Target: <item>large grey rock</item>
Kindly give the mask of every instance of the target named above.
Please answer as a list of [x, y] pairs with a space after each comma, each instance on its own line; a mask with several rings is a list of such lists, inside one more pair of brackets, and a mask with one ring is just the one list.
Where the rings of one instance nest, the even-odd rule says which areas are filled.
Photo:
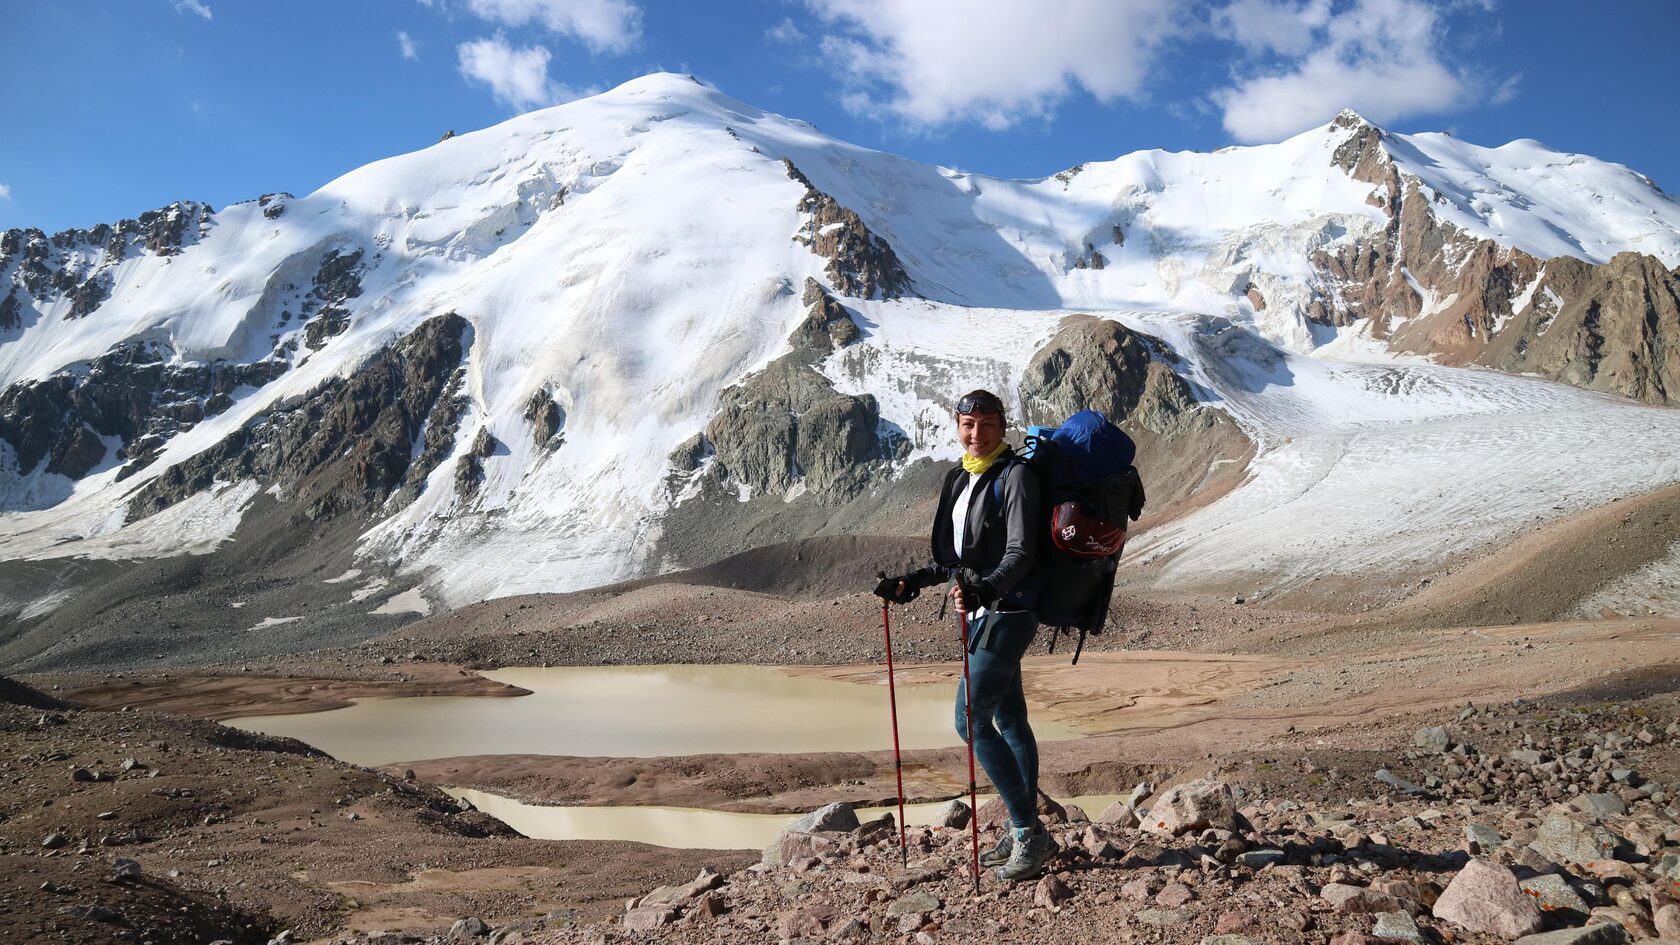
[[1398, 777], [1386, 769], [1380, 769], [1374, 774], [1375, 779], [1399, 791], [1403, 794], [1413, 795], [1427, 793], [1426, 789], [1414, 783]]
[[1505, 838], [1499, 831], [1481, 824], [1470, 823], [1465, 825], [1464, 831], [1467, 844], [1471, 846], [1471, 853], [1479, 855], [1488, 853], [1504, 844]]
[[1320, 897], [1330, 904], [1336, 912], [1346, 914], [1375, 914], [1403, 909], [1403, 903], [1395, 896], [1372, 888], [1336, 882], [1324, 884], [1320, 891]]
[[1565, 911], [1579, 913], [1583, 918], [1589, 911], [1589, 906], [1577, 891], [1561, 876], [1549, 873], [1519, 881], [1520, 888], [1533, 897], [1543, 912]]
[[1392, 911], [1378, 914], [1372, 928], [1372, 936], [1379, 939], [1408, 942], [1417, 945], [1425, 945], [1429, 940], [1419, 928], [1410, 914], [1404, 911]]
[[1552, 814], [1545, 819], [1530, 846], [1534, 851], [1557, 863], [1577, 864], [1614, 858], [1616, 851], [1627, 844], [1623, 839], [1603, 827], [1593, 824], [1584, 824], [1562, 814]]
[[844, 831], [851, 831], [860, 826], [854, 808], [849, 804], [841, 802], [834, 802], [802, 816], [791, 823], [785, 830], [809, 833]]
[[651, 907], [647, 908], [634, 908], [627, 911], [621, 919], [622, 926], [626, 931], [641, 932], [651, 931], [673, 922], [677, 919], [677, 911], [668, 907]]
[[1151, 807], [1143, 826], [1150, 831], [1171, 836], [1179, 836], [1192, 831], [1213, 828], [1233, 831], [1239, 829], [1236, 802], [1229, 786], [1219, 781], [1201, 779], [1170, 788], [1159, 797]]
[[1263, 869], [1268, 866], [1278, 865], [1286, 862], [1287, 856], [1284, 851], [1275, 849], [1261, 849], [1244, 852], [1238, 855], [1237, 860], [1239, 865], [1256, 870]]
[[1418, 729], [1413, 735], [1413, 746], [1437, 754], [1447, 752], [1452, 744], [1451, 738], [1444, 727], [1426, 727]]
[[890, 904], [887, 909], [888, 915], [922, 914], [940, 909], [942, 905], [941, 900], [929, 892], [917, 890], [900, 897]]
[[952, 799], [945, 804], [936, 811], [933, 820], [934, 825], [959, 829], [967, 826], [972, 815], [972, 811], [966, 803], [959, 799]]
[[1525, 936], [1517, 940], [1516, 945], [1624, 945], [1630, 941], [1629, 935], [1621, 926], [1611, 922], [1604, 922], [1580, 928], [1565, 929]]
[[1433, 907], [1434, 917], [1469, 930], [1511, 938], [1536, 932], [1542, 927], [1542, 913], [1532, 898], [1522, 891], [1515, 876], [1507, 868], [1479, 859], [1472, 859], [1454, 877]]
[[1628, 812], [1627, 806], [1618, 795], [1604, 793], [1593, 793], [1577, 796], [1570, 805], [1581, 812], [1597, 816], [1625, 816]]

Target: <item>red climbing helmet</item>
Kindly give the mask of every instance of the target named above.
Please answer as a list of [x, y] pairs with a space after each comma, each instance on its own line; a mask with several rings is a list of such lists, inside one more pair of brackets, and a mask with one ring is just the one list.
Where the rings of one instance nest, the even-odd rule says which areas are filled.
[[1051, 525], [1051, 538], [1057, 548], [1070, 555], [1088, 558], [1105, 558], [1119, 553], [1123, 548], [1127, 534], [1124, 528], [1085, 514], [1077, 502], [1070, 501], [1057, 504], [1053, 511]]

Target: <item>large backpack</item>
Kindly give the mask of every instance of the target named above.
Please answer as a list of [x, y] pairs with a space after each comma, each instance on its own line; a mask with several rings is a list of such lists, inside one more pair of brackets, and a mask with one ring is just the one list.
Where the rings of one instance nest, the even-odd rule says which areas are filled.
[[1139, 519], [1147, 496], [1133, 462], [1137, 448], [1130, 437], [1096, 412], [1086, 409], [1055, 427], [1030, 426], [1021, 456], [1038, 474], [1048, 541], [1041, 542], [1038, 565], [1041, 589], [1037, 610], [1040, 621], [1052, 627], [1051, 653], [1062, 628], [1080, 632], [1073, 660], [1076, 664], [1087, 634], [1101, 634], [1107, 615], [1119, 557], [1123, 549], [1128, 521]]

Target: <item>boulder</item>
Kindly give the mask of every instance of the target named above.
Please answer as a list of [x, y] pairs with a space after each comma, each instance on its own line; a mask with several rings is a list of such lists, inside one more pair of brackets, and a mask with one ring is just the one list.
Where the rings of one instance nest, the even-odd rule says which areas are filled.
[[1577, 796], [1570, 805], [1581, 812], [1597, 816], [1624, 816], [1629, 812], [1626, 805], [1618, 795], [1603, 793], [1594, 793]]
[[1179, 908], [1185, 906], [1195, 898], [1194, 894], [1188, 886], [1182, 883], [1172, 882], [1165, 885], [1155, 897], [1156, 904], [1169, 908]]
[[1425, 727], [1417, 730], [1413, 737], [1413, 746], [1422, 750], [1436, 754], [1446, 753], [1453, 743], [1444, 727]]
[[780, 868], [808, 858], [822, 858], [835, 855], [840, 852], [842, 840], [850, 837], [844, 833], [809, 833], [787, 829], [761, 853], [761, 863], [768, 868]]
[[1390, 941], [1402, 941], [1420, 945], [1427, 945], [1428, 941], [1410, 914], [1403, 911], [1378, 913], [1371, 934], [1374, 938]]
[[1259, 849], [1238, 854], [1235, 861], [1240, 865], [1257, 871], [1270, 866], [1279, 865], [1287, 861], [1287, 855], [1284, 851], [1275, 849]]
[[452, 926], [450, 932], [450, 937], [457, 941], [466, 941], [485, 936], [491, 931], [488, 925], [477, 917], [467, 917], [456, 921]]
[[1543, 821], [1535, 838], [1529, 845], [1534, 851], [1555, 862], [1566, 864], [1578, 864], [1598, 860], [1612, 859], [1618, 849], [1626, 844], [1621, 838], [1600, 826], [1583, 824], [1565, 815], [1552, 814]]
[[1159, 797], [1151, 808], [1144, 825], [1150, 831], [1171, 836], [1180, 836], [1193, 831], [1212, 828], [1234, 831], [1240, 829], [1235, 799], [1229, 786], [1219, 781], [1201, 779], [1170, 788]]
[[637, 901], [637, 907], [675, 906], [693, 899], [722, 885], [724, 881], [721, 875], [709, 869], [702, 869], [696, 879], [686, 884], [657, 887]]
[[620, 921], [624, 930], [642, 932], [651, 931], [675, 921], [677, 917], [676, 911], [667, 907], [652, 907], [648, 908], [634, 908], [627, 911]]
[[822, 807], [793, 821], [785, 830], [812, 833], [855, 830], [860, 825], [852, 806], [842, 802], [835, 802]]
[[1126, 828], [1135, 828], [1139, 826], [1140, 821], [1133, 807], [1128, 801], [1123, 800], [1114, 802], [1100, 812], [1096, 819], [1097, 823]]
[[1664, 939], [1680, 940], [1680, 905], [1669, 903], [1655, 910], [1652, 916], [1652, 922], [1659, 936]]
[[1561, 876], [1554, 874], [1543, 874], [1519, 881], [1520, 888], [1534, 899], [1543, 913], [1573, 912], [1584, 918], [1589, 911], [1589, 906], [1577, 891]]
[[972, 812], [968, 805], [959, 799], [952, 799], [936, 811], [932, 822], [939, 826], [958, 829], [964, 828], [968, 825]]
[[1469, 930], [1511, 938], [1539, 931], [1542, 925], [1541, 911], [1532, 898], [1522, 891], [1515, 876], [1505, 867], [1480, 859], [1472, 859], [1454, 877], [1435, 904], [1433, 911], [1435, 917]]
[[1404, 906], [1398, 899], [1391, 895], [1374, 889], [1331, 881], [1321, 888], [1320, 895], [1339, 914], [1374, 914], [1401, 910]]
[[1591, 924], [1583, 928], [1566, 929], [1525, 936], [1517, 940], [1516, 945], [1624, 945], [1630, 941], [1628, 933], [1618, 924], [1607, 922]]

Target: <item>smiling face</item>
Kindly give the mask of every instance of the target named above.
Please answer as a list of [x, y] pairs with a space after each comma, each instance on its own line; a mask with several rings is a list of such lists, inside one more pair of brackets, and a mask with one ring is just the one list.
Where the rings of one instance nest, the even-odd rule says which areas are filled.
[[1003, 438], [1004, 430], [1003, 418], [1000, 413], [975, 413], [957, 415], [959, 442], [968, 454], [977, 458], [984, 458], [997, 448]]

